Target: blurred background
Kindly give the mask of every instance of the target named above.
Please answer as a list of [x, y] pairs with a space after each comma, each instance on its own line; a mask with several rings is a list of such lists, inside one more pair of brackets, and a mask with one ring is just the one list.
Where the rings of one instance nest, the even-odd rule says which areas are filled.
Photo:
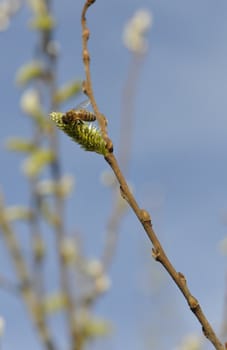
[[[151, 213], [153, 226], [176, 270], [185, 274], [191, 292], [199, 301], [209, 320], [219, 335], [223, 332], [225, 316], [227, 234], [227, 121], [227, 24], [226, 19], [227, 3], [222, 0], [217, 3], [211, 1], [143, 0], [110, 1], [98, 0], [86, 15], [91, 33], [89, 43], [91, 59], [91, 71], [95, 96], [100, 109], [108, 119], [109, 133], [118, 155], [122, 111], [126, 102], [124, 91], [131, 67], [139, 67], [131, 109], [134, 120], [128, 125], [133, 137], [126, 176], [140, 205]], [[133, 212], [129, 210], [120, 222], [117, 246], [108, 274], [111, 285], [109, 289], [94, 306], [94, 313], [111, 322], [111, 334], [90, 344], [91, 349], [186, 349], [200, 349], [201, 328], [179, 291], [160, 264], [154, 262], [151, 255], [151, 245]], [[1, 124], [0, 131], [1, 146], [0, 151], [1, 166], [0, 181], [6, 205], [25, 204], [29, 202], [29, 186], [21, 168], [22, 155], [6, 151], [5, 142], [9, 136], [28, 137], [31, 133], [31, 124], [20, 108], [22, 89], [16, 86], [15, 77], [20, 66], [34, 58], [36, 53], [37, 31], [29, 30], [28, 23], [32, 12], [24, 5], [11, 20], [8, 27], [0, 33], [1, 56], [0, 73]], [[104, 185], [103, 174], [110, 170], [100, 155], [83, 151], [65, 135], [59, 132], [62, 171], [75, 177], [75, 189], [67, 200], [65, 210], [67, 232], [76, 232], [86, 257], [92, 261], [100, 260], [105, 242], [107, 220], [113, 207], [111, 189]], [[57, 81], [60, 85], [71, 79], [84, 80], [84, 69], [81, 57], [81, 33], [80, 18], [83, 1], [53, 1], [53, 13], [57, 23], [54, 35], [59, 47], [59, 54], [57, 66]], [[21, 298], [2, 288], [0, 292], [0, 315], [4, 320], [5, 328], [1, 336], [1, 349], [42, 349]], [[146, 37], [146, 51], [135, 64], [134, 55], [126, 46], [123, 37], [125, 25], [140, 8], [150, 14], [150, 29]], [[13, 280], [15, 271], [2, 239], [0, 249], [0, 274]], [[48, 320], [57, 333], [59, 348], [68, 349], [61, 315], [57, 313]], [[46, 274], [49, 290], [55, 289], [57, 282], [56, 267], [51, 253], [47, 259]], [[20, 242], [24, 241], [23, 250], [25, 257], [29, 248], [24, 237], [29, 233], [25, 225], [20, 223], [17, 227], [17, 237]], [[65, 110], [75, 106], [85, 99], [82, 93], [61, 108]], [[54, 243], [46, 232], [48, 244]], [[188, 341], [188, 348], [181, 344]], [[206, 343], [206, 349], [213, 347]]]

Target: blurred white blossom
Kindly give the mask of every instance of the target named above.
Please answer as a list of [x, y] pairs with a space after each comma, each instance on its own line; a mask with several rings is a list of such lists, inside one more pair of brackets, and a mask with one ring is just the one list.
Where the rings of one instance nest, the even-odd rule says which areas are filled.
[[70, 237], [65, 237], [63, 241], [61, 243], [61, 254], [65, 261], [65, 262], [69, 264], [75, 262], [79, 255], [79, 253], [78, 248], [74, 239]]
[[106, 292], [110, 289], [111, 285], [111, 282], [108, 276], [104, 274], [105, 275], [99, 276], [101, 277], [96, 278], [95, 283], [95, 288], [97, 293], [101, 294]]
[[181, 343], [175, 350], [201, 350], [202, 348], [202, 339], [199, 335], [195, 334], [190, 334], [185, 336]]
[[116, 183], [116, 178], [113, 172], [108, 170], [104, 171], [103, 171], [101, 175], [101, 182], [104, 186], [109, 187], [113, 187]]
[[108, 276], [105, 274], [103, 265], [102, 265], [101, 261], [100, 261], [96, 259], [92, 259], [92, 260], [86, 262], [85, 271], [87, 275], [93, 279], [94, 279], [94, 284], [96, 293], [100, 294], [104, 293], [108, 291], [111, 285], [111, 282]]
[[60, 51], [60, 43], [58, 41], [52, 40], [48, 42], [47, 48], [48, 54], [52, 56], [53, 57], [57, 57], [55, 56], [59, 55]]
[[47, 5], [45, 1], [41, 0], [27, 0], [27, 2], [30, 8], [36, 16], [37, 15], [44, 15], [47, 11]]
[[218, 248], [220, 252], [223, 256], [227, 256], [227, 237], [223, 238], [218, 244]]
[[125, 45], [128, 49], [136, 54], [145, 54], [148, 48], [148, 43], [146, 38], [145, 37], [146, 34], [149, 30], [152, 25], [153, 19], [151, 12], [147, 10], [142, 9], [137, 11], [134, 15], [126, 24], [123, 33], [123, 41]]
[[23, 112], [28, 115], [33, 115], [37, 113], [40, 109], [40, 98], [38, 92], [34, 89], [30, 89], [26, 91], [25, 91], [21, 98], [20, 105]]
[[5, 327], [5, 322], [4, 318], [0, 316], [0, 337], [2, 337], [4, 333]]
[[96, 278], [102, 275], [103, 273], [103, 267], [102, 262], [96, 259], [91, 259], [93, 260], [88, 261], [86, 265], [86, 270], [87, 274], [91, 277]]
[[59, 195], [64, 198], [72, 193], [75, 182], [75, 178], [72, 176], [68, 174], [65, 175], [63, 175], [61, 179], [57, 182], [52, 180], [42, 180], [37, 184], [36, 189], [37, 193], [39, 193], [39, 195], [51, 195], [58, 192]]
[[2, 0], [4, 1], [0, 1], [0, 31], [3, 31], [8, 29], [10, 22], [11, 17], [18, 11], [21, 5], [21, 1], [17, 0]]

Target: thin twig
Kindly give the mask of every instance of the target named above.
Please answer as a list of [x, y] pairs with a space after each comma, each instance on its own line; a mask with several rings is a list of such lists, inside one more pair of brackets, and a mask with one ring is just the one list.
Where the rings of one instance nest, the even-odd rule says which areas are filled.
[[107, 132], [107, 121], [105, 117], [100, 112], [94, 96], [92, 85], [90, 70], [90, 55], [87, 47], [87, 43], [89, 38], [90, 33], [86, 23], [86, 15], [87, 9], [96, 1], [94, 0], [87, 0], [83, 8], [81, 17], [82, 33], [82, 52], [85, 71], [86, 79], [84, 83], [83, 89], [89, 98], [95, 114], [99, 123], [102, 135], [107, 144], [107, 148], [111, 153], [113, 150], [113, 146], [112, 142], [109, 138]]
[[[225, 350], [225, 347], [218, 338], [204, 314], [197, 300], [190, 292], [187, 286], [186, 280], [183, 274], [179, 272], [178, 273], [169, 260], [152, 227], [150, 216], [146, 210], [140, 209], [133, 195], [130, 190], [124, 177], [120, 169], [117, 161], [114, 155], [110, 152], [105, 158], [107, 162], [113, 170], [120, 185], [122, 195], [127, 201], [141, 223], [149, 238], [153, 245], [153, 257], [162, 264], [183, 294], [191, 310], [197, 318], [202, 326], [203, 333], [207, 337], [217, 350]], [[86, 13], [88, 9], [96, 0], [87, 0], [84, 5], [81, 18], [82, 30], [83, 54], [83, 59], [86, 77], [85, 86], [86, 92], [91, 101], [92, 106], [96, 115], [105, 139], [109, 141], [108, 146], [113, 144], [112, 142], [108, 137], [106, 128], [104, 124], [95, 100], [93, 92], [90, 71], [90, 57], [87, 45], [89, 37], [89, 30], [86, 23]], [[108, 148], [109, 152], [112, 148]]]

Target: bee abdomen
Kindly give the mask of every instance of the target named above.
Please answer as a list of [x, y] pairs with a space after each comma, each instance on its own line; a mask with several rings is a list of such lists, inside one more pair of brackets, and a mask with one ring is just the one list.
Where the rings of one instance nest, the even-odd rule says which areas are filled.
[[95, 114], [86, 110], [81, 109], [79, 110], [72, 109], [65, 113], [62, 117], [62, 122], [65, 124], [80, 124], [84, 122], [82, 121], [88, 122], [92, 122], [96, 120], [96, 118]]
[[95, 114], [91, 112], [86, 110], [81, 109], [79, 110], [74, 110], [74, 112], [78, 119], [85, 121], [92, 122], [96, 120], [96, 116]]

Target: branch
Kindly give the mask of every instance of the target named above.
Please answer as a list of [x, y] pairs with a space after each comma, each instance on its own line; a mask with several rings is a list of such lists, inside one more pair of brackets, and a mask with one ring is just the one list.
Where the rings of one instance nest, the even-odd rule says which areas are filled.
[[83, 52], [82, 52], [86, 78], [84, 85], [84, 90], [90, 100], [100, 126], [102, 134], [107, 144], [107, 148], [109, 152], [105, 159], [112, 169], [115, 174], [120, 186], [121, 192], [123, 197], [128, 203], [141, 223], [144, 229], [153, 245], [153, 255], [154, 259], [160, 262], [172, 278], [184, 296], [191, 310], [199, 321], [202, 326], [203, 333], [207, 337], [217, 350], [225, 350], [225, 346], [221, 343], [204, 314], [196, 298], [193, 296], [188, 288], [184, 275], [176, 270], [171, 263], [166, 254], [152, 227], [150, 215], [146, 210], [140, 208], [130, 190], [113, 153], [113, 145], [107, 134], [107, 125], [106, 120], [100, 113], [94, 96], [90, 71], [90, 57], [87, 45], [90, 33], [86, 21], [86, 14], [88, 9], [96, 0], [87, 0], [84, 5], [81, 18], [82, 32], [82, 44]]
[[[133, 128], [133, 124], [134, 104], [138, 80], [143, 60], [145, 56], [144, 53], [132, 52], [132, 59], [123, 89], [121, 100], [121, 110], [118, 152], [118, 161], [125, 174], [128, 174], [131, 151]], [[125, 211], [122, 211], [121, 204], [119, 207], [119, 193], [118, 182], [114, 180], [113, 189], [113, 207], [107, 223], [107, 229], [106, 240], [102, 257], [102, 259], [105, 269], [109, 268], [112, 262], [116, 251], [119, 232], [119, 227], [122, 220], [125, 215]]]
[[87, 0], [83, 8], [82, 13], [81, 19], [82, 31], [82, 52], [85, 71], [86, 79], [83, 84], [83, 90], [90, 100], [95, 114], [97, 118], [101, 131], [103, 137], [106, 143], [106, 147], [109, 152], [113, 152], [113, 145], [111, 140], [109, 139], [107, 131], [107, 121], [104, 115], [101, 114], [98, 108], [98, 106], [95, 99], [93, 91], [90, 70], [90, 57], [89, 52], [87, 47], [87, 43], [89, 38], [90, 32], [87, 26], [86, 21], [86, 13], [88, 9], [95, 1], [96, 0]]
[[[71, 290], [71, 282], [69, 274], [67, 262], [64, 256], [63, 249], [64, 241], [67, 237], [64, 222], [64, 201], [59, 192], [54, 194], [54, 208], [58, 218], [57, 223], [55, 226], [56, 241], [56, 245], [59, 263], [60, 285], [66, 301], [66, 312], [67, 322], [70, 332], [71, 350], [78, 350], [82, 349], [80, 332], [75, 322], [76, 307]], [[56, 49], [52, 52], [49, 48], [52, 42], [53, 30], [41, 32], [42, 45], [41, 46], [44, 57], [48, 62], [48, 68], [51, 79], [49, 79], [50, 96], [51, 102], [50, 109], [54, 111], [58, 104], [55, 100], [57, 87], [56, 76], [56, 68], [58, 55]], [[53, 128], [50, 134], [50, 147], [54, 155], [54, 159], [50, 167], [51, 175], [52, 179], [57, 183], [60, 183], [62, 172], [59, 156], [59, 142], [57, 133]], [[49, 0], [45, 0], [48, 10], [48, 14], [51, 14], [51, 4]]]
[[33, 286], [31, 282], [31, 277], [28, 270], [26, 262], [21, 252], [20, 246], [15, 234], [6, 219], [4, 213], [5, 209], [4, 208], [3, 200], [4, 199], [0, 198], [0, 228], [11, 257], [13, 261], [18, 279], [21, 285], [21, 292], [28, 308], [34, 323], [37, 328], [39, 334], [47, 350], [56, 350], [55, 345], [54, 345], [49, 331], [44, 319], [40, 304], [33, 289]]

